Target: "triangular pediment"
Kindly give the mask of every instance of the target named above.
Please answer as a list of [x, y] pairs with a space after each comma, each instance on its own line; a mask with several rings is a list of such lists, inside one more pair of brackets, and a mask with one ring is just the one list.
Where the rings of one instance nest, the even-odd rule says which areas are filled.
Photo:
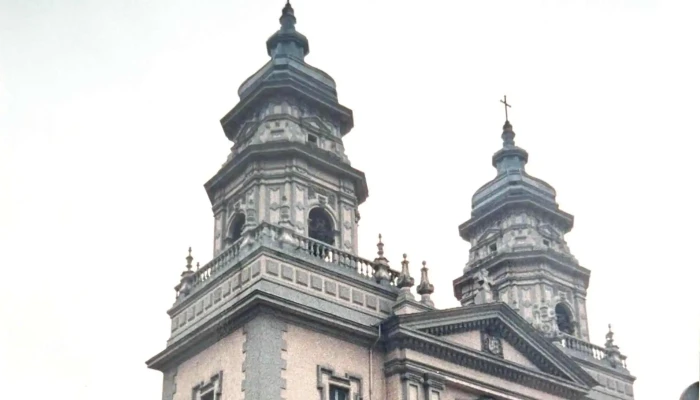
[[[477, 329], [466, 331], [442, 336], [443, 339], [476, 350], [499, 356], [506, 360], [536, 371], [546, 372], [541, 369], [524, 354], [508, 342], [498, 337], [490, 337], [482, 331]], [[489, 345], [490, 342], [494, 343], [494, 350], [496, 354], [490, 350]]]
[[483, 243], [498, 237], [501, 235], [501, 231], [499, 229], [491, 228], [489, 229], [488, 229], [478, 238], [477, 243]]
[[309, 129], [316, 132], [316, 133], [329, 134], [331, 133], [331, 129], [319, 118], [315, 116], [305, 117], [301, 118], [301, 124], [303, 128]]
[[503, 302], [495, 302], [486, 304], [409, 314], [398, 318], [398, 326], [414, 333], [420, 332], [426, 342], [430, 342], [437, 347], [441, 342], [448, 347], [458, 346], [467, 354], [477, 354], [485, 360], [494, 362], [522, 373], [553, 378], [563, 383], [587, 387], [596, 386], [595, 380], [574, 361], [548, 339], [543, 336], [523, 318]]

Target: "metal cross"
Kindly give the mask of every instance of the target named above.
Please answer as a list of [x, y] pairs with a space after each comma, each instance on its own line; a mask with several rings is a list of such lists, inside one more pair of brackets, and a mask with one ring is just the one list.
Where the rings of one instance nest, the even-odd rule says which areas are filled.
[[508, 108], [512, 107], [511, 106], [511, 105], [507, 103], [506, 97], [504, 94], [504, 99], [499, 101], [504, 104], [506, 119], [507, 122], [508, 120]]

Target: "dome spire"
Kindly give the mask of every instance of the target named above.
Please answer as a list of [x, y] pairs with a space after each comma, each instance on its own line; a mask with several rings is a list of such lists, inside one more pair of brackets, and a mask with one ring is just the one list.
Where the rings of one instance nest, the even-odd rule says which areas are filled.
[[506, 118], [501, 136], [503, 141], [502, 148], [493, 156], [492, 161], [493, 166], [497, 168], [499, 175], [512, 171], [523, 171], [528, 159], [528, 154], [525, 150], [515, 146], [514, 138], [515, 136], [512, 125], [508, 118], [508, 109], [511, 108], [511, 104], [507, 103], [507, 99], [504, 94], [504, 98], [500, 102], [504, 105]]
[[268, 39], [267, 44], [268, 53], [272, 58], [287, 57], [296, 58], [302, 60], [309, 52], [309, 44], [307, 38], [295, 30], [296, 20], [293, 8], [288, 0], [282, 10], [282, 14], [279, 20], [281, 26], [279, 30]]

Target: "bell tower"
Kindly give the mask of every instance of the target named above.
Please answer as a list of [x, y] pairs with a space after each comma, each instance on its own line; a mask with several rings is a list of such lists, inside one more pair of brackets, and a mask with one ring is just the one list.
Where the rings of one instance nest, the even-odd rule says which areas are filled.
[[547, 336], [571, 335], [587, 341], [589, 337], [586, 312], [586, 293], [589, 283], [590, 271], [582, 267], [571, 253], [564, 236], [573, 228], [573, 216], [561, 210], [556, 201], [556, 190], [544, 181], [529, 175], [525, 170], [529, 153], [515, 145], [513, 127], [506, 118], [502, 134], [503, 146], [492, 156], [492, 163], [497, 171], [496, 177], [477, 190], [472, 199], [471, 218], [459, 226], [460, 236], [471, 244], [469, 259], [461, 277], [453, 282], [455, 296], [464, 306], [499, 300], [511, 306]]
[[345, 153], [342, 138], [353, 128], [353, 112], [338, 102], [335, 82], [330, 75], [304, 62], [310, 48], [307, 38], [295, 29], [296, 20], [292, 6], [287, 2], [280, 18], [280, 29], [267, 40], [267, 50], [270, 60], [238, 88], [239, 103], [220, 120], [226, 136], [233, 144], [229, 157], [218, 173], [205, 184], [215, 217], [214, 257], [244, 237], [254, 228], [264, 222], [289, 228], [297, 233], [328, 244], [347, 252], [357, 253], [357, 223], [359, 216], [357, 208], [369, 195], [364, 173], [352, 167]]

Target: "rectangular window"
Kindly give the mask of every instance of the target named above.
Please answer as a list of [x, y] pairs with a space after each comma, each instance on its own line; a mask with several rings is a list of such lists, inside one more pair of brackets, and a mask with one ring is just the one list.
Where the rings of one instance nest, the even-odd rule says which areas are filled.
[[329, 400], [350, 400], [349, 391], [349, 389], [337, 386], [331, 385], [329, 388]]
[[214, 400], [214, 391], [210, 391], [206, 393], [201, 395], [200, 399], [203, 400]]
[[440, 393], [437, 391], [431, 391], [430, 400], [440, 400]]
[[308, 134], [307, 139], [307, 140], [309, 143], [318, 144], [318, 138], [314, 135]]
[[418, 387], [415, 385], [409, 385], [409, 394], [408, 399], [411, 400], [419, 400], [419, 398]]

